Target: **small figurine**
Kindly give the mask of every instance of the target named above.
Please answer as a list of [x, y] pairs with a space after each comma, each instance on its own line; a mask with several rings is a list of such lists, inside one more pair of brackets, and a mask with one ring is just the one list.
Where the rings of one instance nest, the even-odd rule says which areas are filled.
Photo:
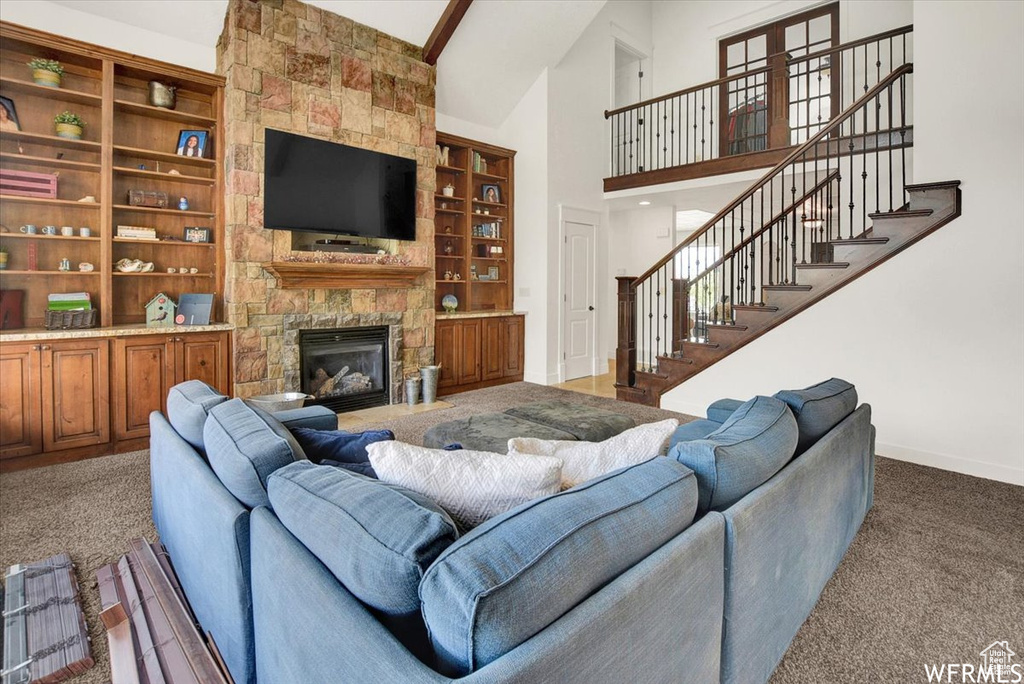
[[69, 258], [66, 257], [61, 259], [59, 263], [58, 270], [63, 271], [70, 271], [71, 267]]
[[187, 211], [189, 208], [189, 202], [187, 197], [180, 197], [178, 205], [179, 210], [183, 211]]
[[444, 280], [449, 281], [447, 280], [452, 280], [452, 273], [450, 270], [446, 270], [444, 274]]

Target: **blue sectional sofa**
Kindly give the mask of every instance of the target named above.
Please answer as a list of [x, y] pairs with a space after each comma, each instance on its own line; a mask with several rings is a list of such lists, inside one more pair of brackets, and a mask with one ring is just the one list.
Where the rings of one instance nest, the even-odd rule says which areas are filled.
[[684, 425], [676, 432], [668, 456], [619, 470], [560, 493], [524, 504], [461, 535], [445, 511], [422, 495], [332, 466], [309, 463], [285, 428], [289, 423], [328, 429], [337, 423], [333, 415], [301, 413], [273, 417], [193, 384], [174, 388], [168, 402], [169, 421], [157, 413], [152, 416], [153, 517], [198, 620], [216, 642], [236, 682], [609, 682], [766, 682], [844, 555], [871, 504], [874, 434], [868, 405], [857, 406], [856, 390], [835, 378], [807, 390], [712, 404], [707, 420]]

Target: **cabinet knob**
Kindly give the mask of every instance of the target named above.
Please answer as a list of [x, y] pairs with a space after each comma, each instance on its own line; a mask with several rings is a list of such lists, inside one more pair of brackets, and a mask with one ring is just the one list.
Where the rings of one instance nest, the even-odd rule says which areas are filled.
[[207, 364], [206, 360], [205, 359], [199, 361], [199, 365], [204, 368]]
[[41, 345], [35, 345], [31, 348], [35, 351], [39, 351], [42, 349]]
[[41, 348], [41, 350], [50, 350], [52, 346], [48, 345], [42, 345]]

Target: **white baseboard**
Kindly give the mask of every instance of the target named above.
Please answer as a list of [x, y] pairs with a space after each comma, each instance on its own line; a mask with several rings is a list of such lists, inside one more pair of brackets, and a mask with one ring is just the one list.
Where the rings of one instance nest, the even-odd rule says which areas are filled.
[[898, 445], [876, 443], [876, 453], [881, 456], [916, 464], [1017, 485], [1024, 486], [1024, 470], [1001, 465], [981, 462], [949, 455], [922, 451]]
[[557, 384], [559, 381], [557, 372], [552, 374], [546, 374], [539, 372], [528, 372], [524, 372], [524, 381], [536, 384], [547, 385]]

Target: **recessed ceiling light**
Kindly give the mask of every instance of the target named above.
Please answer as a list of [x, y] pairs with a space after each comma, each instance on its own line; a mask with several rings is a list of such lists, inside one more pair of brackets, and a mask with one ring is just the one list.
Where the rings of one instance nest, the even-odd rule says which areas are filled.
[[651, 204], [651, 202], [647, 200], [643, 200], [638, 202], [638, 204], [641, 206], [647, 206]]

